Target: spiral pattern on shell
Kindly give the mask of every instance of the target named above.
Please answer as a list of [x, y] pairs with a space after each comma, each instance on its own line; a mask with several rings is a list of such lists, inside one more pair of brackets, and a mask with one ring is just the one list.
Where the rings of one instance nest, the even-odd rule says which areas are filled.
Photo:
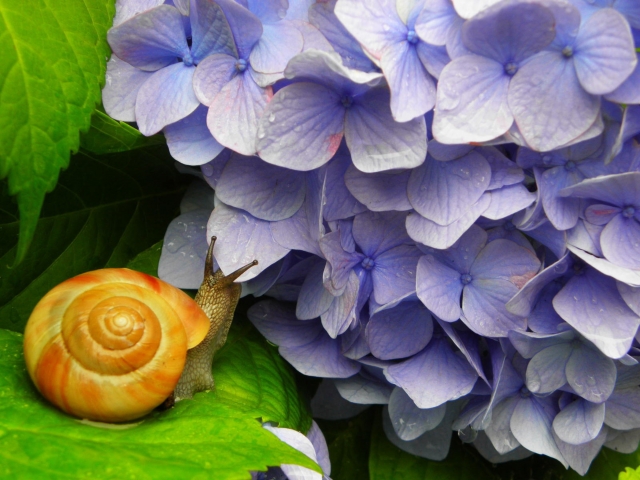
[[187, 350], [201, 342], [209, 328], [209, 320], [197, 304], [182, 291], [154, 277], [126, 269], [104, 269], [86, 273], [65, 281], [50, 291], [35, 307], [25, 329], [24, 346], [25, 359], [30, 376], [43, 396], [61, 409], [78, 417], [107, 422], [121, 422], [141, 417], [163, 402], [172, 392], [183, 370]]

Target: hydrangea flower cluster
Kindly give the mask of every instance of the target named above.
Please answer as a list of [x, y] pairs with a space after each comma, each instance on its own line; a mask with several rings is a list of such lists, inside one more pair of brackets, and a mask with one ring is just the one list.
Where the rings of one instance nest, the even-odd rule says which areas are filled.
[[325, 378], [313, 402], [314, 414], [325, 419], [349, 416], [368, 404], [385, 404], [383, 428], [391, 441], [402, 449], [433, 460], [446, 457], [454, 430], [492, 463], [519, 459], [535, 453], [550, 456], [583, 475], [603, 446], [624, 452], [635, 451], [640, 440], [640, 215], [640, 2], [629, 0], [117, 0], [117, 15], [108, 37], [113, 51], [103, 95], [104, 107], [113, 118], [137, 123], [144, 135], [164, 132], [172, 155], [205, 181], [191, 187], [166, 235], [159, 270], [161, 277], [182, 288], [197, 288], [201, 281], [208, 237], [218, 236], [214, 252], [219, 267], [227, 273], [257, 258], [260, 264], [243, 275], [243, 293], [269, 297], [250, 308], [250, 320], [300, 373]]

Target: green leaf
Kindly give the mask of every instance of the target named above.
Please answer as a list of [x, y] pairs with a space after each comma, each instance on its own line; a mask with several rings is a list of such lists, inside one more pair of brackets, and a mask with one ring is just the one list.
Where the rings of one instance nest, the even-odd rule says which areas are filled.
[[158, 266], [162, 250], [163, 241], [161, 240], [139, 254], [127, 264], [127, 268], [148, 274], [154, 276], [158, 277]]
[[370, 408], [353, 418], [348, 420], [332, 421], [316, 420], [327, 441], [331, 463], [331, 479], [336, 480], [369, 480], [368, 464], [370, 439], [374, 416], [376, 409]]
[[97, 154], [113, 153], [122, 152], [154, 145], [164, 144], [165, 140], [163, 135], [159, 134], [148, 137], [144, 136], [135, 128], [124, 122], [114, 120], [101, 110], [95, 110], [91, 120], [91, 125], [89, 131], [82, 135], [80, 140], [81, 146], [85, 150]]
[[0, 114], [0, 179], [8, 177], [9, 194], [17, 196], [20, 214], [20, 238], [15, 259], [16, 263], [22, 261], [34, 234], [45, 193], [54, 189], [60, 170], [68, 166], [70, 151], [77, 151], [79, 144], [79, 131], [89, 127], [91, 113], [101, 96], [100, 86], [104, 81], [106, 61], [110, 53], [106, 40], [106, 33], [111, 24], [114, 8], [114, 0], [0, 0]]
[[629, 467], [626, 467], [625, 471], [620, 473], [619, 476], [618, 480], [640, 480], [640, 467], [639, 467], [635, 470]]
[[311, 426], [311, 418], [305, 405], [298, 395], [295, 380], [291, 372], [291, 368], [280, 356], [276, 346], [269, 345], [262, 336], [250, 323], [242, 312], [246, 307], [246, 301], [243, 309], [242, 304], [236, 313], [233, 325], [226, 343], [220, 353], [215, 356], [213, 369], [217, 396], [223, 401], [242, 408], [265, 421], [278, 422], [280, 427], [295, 429], [306, 433]]
[[474, 448], [461, 442], [454, 434], [452, 439], [450, 453], [444, 461], [432, 461], [409, 454], [391, 444], [384, 433], [380, 415], [377, 417], [372, 435], [369, 462], [370, 475], [371, 480], [389, 480], [399, 478], [406, 480], [509, 480], [518, 479], [555, 480], [616, 480], [618, 474], [626, 465], [638, 463], [640, 457], [637, 453], [626, 455], [604, 448], [596, 458], [585, 476], [581, 476], [573, 470], [566, 470], [558, 461], [546, 456], [534, 455], [523, 460], [494, 465], [485, 460]]
[[[195, 395], [194, 399], [181, 401], [172, 409], [162, 412], [154, 412], [141, 422], [125, 425], [98, 424], [77, 420], [57, 410], [42, 399], [30, 382], [22, 356], [22, 335], [0, 329], [0, 474], [5, 478], [112, 478], [169, 479], [184, 478], [249, 479], [248, 470], [261, 470], [284, 463], [297, 464], [320, 471], [318, 466], [306, 456], [278, 440], [255, 420], [255, 412], [263, 410], [260, 404], [251, 409], [228, 402], [219, 392], [227, 390], [227, 376], [217, 375], [218, 392], [207, 392]], [[235, 354], [231, 347], [220, 353], [221, 360]], [[248, 363], [238, 374], [250, 372], [254, 367]], [[237, 341], [250, 333], [237, 332], [233, 335]]]
[[138, 254], [161, 240], [169, 223], [179, 212], [179, 204], [189, 178], [178, 173], [165, 147], [152, 147], [131, 152], [99, 156], [82, 153], [75, 156], [69, 169], [62, 173], [57, 187], [47, 198], [36, 230], [32, 250], [22, 263], [13, 267], [19, 247], [17, 238], [18, 226], [16, 209], [5, 189], [0, 188], [0, 228], [0, 327], [21, 332], [34, 306], [45, 293], [63, 280], [90, 270], [107, 267], [123, 267]]

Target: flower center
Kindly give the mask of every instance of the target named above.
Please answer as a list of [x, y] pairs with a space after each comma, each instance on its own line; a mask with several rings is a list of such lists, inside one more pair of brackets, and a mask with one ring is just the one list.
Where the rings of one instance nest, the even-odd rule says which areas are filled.
[[565, 164], [565, 168], [567, 171], [571, 171], [575, 170], [576, 166], [575, 162], [571, 160]]
[[509, 75], [512, 76], [517, 72], [518, 68], [517, 64], [513, 62], [510, 62], [506, 64], [505, 63], [504, 68], [505, 72]]
[[366, 257], [366, 258], [362, 260], [361, 264], [364, 269], [369, 270], [375, 265], [375, 263], [373, 259], [369, 257]]
[[632, 206], [628, 206], [623, 209], [622, 214], [625, 218], [631, 218], [634, 216], [635, 212], [635, 208]]
[[419, 38], [414, 30], [409, 30], [407, 34], [407, 41], [412, 44], [416, 44], [419, 40]]
[[515, 225], [509, 220], [510, 221], [505, 222], [504, 226], [503, 228], [507, 231], [512, 231], [516, 229]]
[[349, 96], [350, 95], [346, 95], [342, 97], [341, 101], [342, 105], [346, 108], [350, 108], [352, 106], [353, 102], [353, 97]]
[[182, 62], [187, 66], [192, 66], [194, 63], [190, 53], [189, 53], [182, 58]]
[[236, 62], [235, 67], [238, 72], [244, 72], [247, 68], [248, 65], [246, 60], [242, 59], [240, 59]]
[[531, 393], [529, 389], [525, 386], [523, 386], [520, 390], [520, 394], [522, 398], [526, 398], [530, 397]]
[[469, 284], [472, 280], [472, 276], [469, 274], [464, 274], [462, 275], [461, 275], [460, 279], [463, 285], [465, 285]]
[[572, 57], [574, 52], [572, 47], [570, 46], [565, 46], [562, 50], [562, 55], [567, 58], [568, 58]]

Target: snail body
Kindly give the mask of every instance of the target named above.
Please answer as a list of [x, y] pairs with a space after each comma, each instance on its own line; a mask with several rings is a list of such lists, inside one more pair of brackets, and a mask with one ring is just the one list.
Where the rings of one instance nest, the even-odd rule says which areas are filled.
[[[204, 282], [198, 294], [206, 310], [180, 290], [152, 276], [126, 269], [104, 269], [81, 274], [62, 283], [47, 293], [34, 309], [25, 328], [24, 353], [27, 370], [35, 385], [45, 398], [62, 410], [77, 417], [104, 422], [125, 422], [144, 416], [173, 395], [173, 391], [179, 386], [179, 398], [185, 398], [213, 386], [211, 367], [213, 355], [224, 342], [239, 296], [240, 285], [232, 282], [253, 264], [246, 266], [242, 272], [225, 277], [220, 272], [213, 273], [212, 243], [207, 256]], [[187, 356], [190, 349], [201, 354]]]

